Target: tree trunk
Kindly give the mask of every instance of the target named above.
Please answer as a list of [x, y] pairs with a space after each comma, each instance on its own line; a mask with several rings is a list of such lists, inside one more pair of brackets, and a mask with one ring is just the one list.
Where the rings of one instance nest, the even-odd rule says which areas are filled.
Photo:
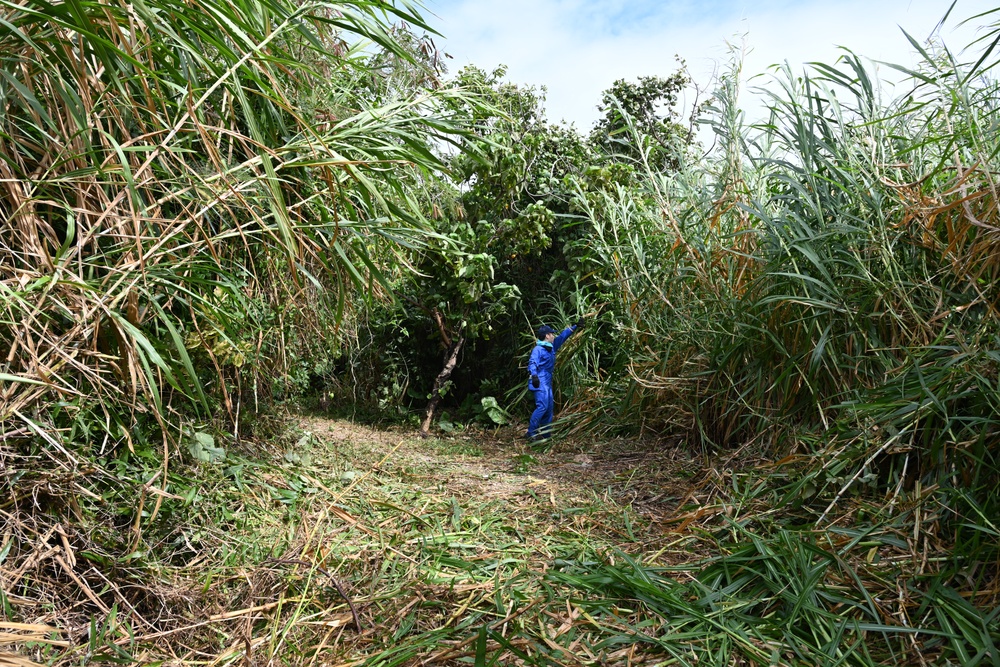
[[424, 419], [421, 426], [420, 433], [422, 437], [428, 437], [431, 423], [436, 409], [442, 399], [441, 390], [450, 378], [457, 364], [459, 354], [464, 342], [464, 336], [459, 336], [449, 347], [443, 368], [436, 378], [426, 410]]

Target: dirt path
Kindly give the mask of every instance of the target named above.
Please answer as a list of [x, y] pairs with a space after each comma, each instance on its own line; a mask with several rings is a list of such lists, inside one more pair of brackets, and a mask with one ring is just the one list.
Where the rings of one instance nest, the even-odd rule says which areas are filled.
[[[589, 616], [574, 601], [574, 587], [558, 583], [551, 572], [583, 572], [599, 564], [617, 568], [625, 558], [662, 567], [693, 561], [692, 538], [676, 533], [674, 514], [690, 501], [703, 466], [677, 447], [620, 441], [603, 442], [561, 441], [546, 452], [529, 449], [513, 430], [479, 431], [422, 439], [411, 431], [378, 430], [349, 422], [307, 416], [300, 421], [300, 456], [322, 488], [293, 520], [300, 523], [288, 551], [297, 559], [322, 552], [321, 566], [341, 582], [359, 610], [360, 633], [340, 633], [335, 652], [348, 664], [460, 664], [487, 653], [503, 664], [642, 664], [649, 646], [630, 638], [619, 651], [595, 648], [621, 631], [620, 626], [650, 622], [645, 611], [614, 606]], [[552, 657], [529, 663], [517, 658], [519, 651]], [[345, 624], [345, 606], [330, 607]], [[609, 613], [608, 622], [594, 620]]]
[[703, 463], [674, 443], [655, 443], [618, 440], [595, 443], [576, 439], [560, 441], [547, 452], [531, 448], [519, 437], [517, 429], [475, 430], [464, 433], [421, 439], [412, 431], [378, 429], [342, 420], [307, 417], [300, 421], [301, 429], [333, 447], [358, 456], [358, 468], [392, 448], [399, 446], [381, 467], [382, 471], [407, 470], [434, 484], [441, 484], [459, 496], [473, 496], [483, 499], [511, 499], [524, 494], [526, 489], [542, 490], [565, 503], [579, 502], [596, 495], [632, 509], [654, 520], [666, 519], [695, 489], [696, 478], [702, 473]]

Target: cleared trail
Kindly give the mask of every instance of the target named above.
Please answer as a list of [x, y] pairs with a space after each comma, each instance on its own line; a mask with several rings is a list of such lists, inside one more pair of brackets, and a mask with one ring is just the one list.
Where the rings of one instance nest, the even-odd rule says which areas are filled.
[[[797, 481], [794, 460], [771, 465], [739, 450], [714, 459], [693, 456], [679, 443], [560, 441], [548, 452], [532, 451], [511, 431], [471, 431], [423, 440], [413, 431], [378, 430], [349, 422], [307, 416], [267, 447], [230, 452], [221, 464], [194, 464], [172, 478], [157, 521], [147, 520], [142, 538], [152, 549], [109, 564], [109, 579], [84, 563], [65, 593], [81, 582], [112, 612], [100, 615], [82, 608], [38, 608], [29, 625], [0, 626], [0, 656], [12, 646], [22, 667], [80, 665], [98, 661], [225, 667], [239, 665], [407, 665], [851, 665], [968, 664], [994, 655], [996, 589], [954, 590], [926, 585], [947, 562], [947, 544], [911, 543], [909, 516], [935, 522], [924, 495], [899, 493], [895, 515], [875, 516], [878, 507], [861, 496], [844, 497], [826, 528], [815, 525], [828, 500], [807, 495], [794, 507], [780, 501]], [[77, 550], [81, 563], [95, 562], [94, 548]], [[28, 571], [0, 568], [5, 578]]]
[[714, 459], [696, 458], [678, 443], [563, 441], [544, 454], [530, 450], [510, 431], [467, 433], [423, 440], [410, 432], [377, 431], [345, 422], [311, 418], [302, 421], [301, 453], [291, 449], [285, 456], [302, 464], [285, 469], [300, 479], [300, 504], [279, 523], [285, 561], [303, 562], [299, 576], [307, 582], [295, 611], [253, 626], [280, 628], [282, 640], [264, 653], [288, 663], [362, 665], [738, 665], [742, 664], [847, 665], [930, 664], [948, 656], [969, 657], [978, 640], [991, 637], [989, 614], [967, 608], [965, 630], [937, 622], [955, 608], [957, 598], [941, 592], [921, 593], [914, 546], [905, 540], [906, 525], [892, 522], [857, 524], [869, 507], [862, 498], [844, 499], [826, 531], [807, 521], [817, 508], [784, 506], [775, 490], [795, 481], [794, 459], [780, 466], [753, 459], [750, 451], [733, 451]]
[[[302, 650], [301, 660], [325, 663], [335, 654], [342, 663], [417, 664], [639, 664], [665, 656], [662, 647], [644, 640], [637, 629], [655, 618], [638, 606], [604, 599], [598, 607], [581, 602], [581, 589], [559, 576], [588, 573], [599, 563], [618, 567], [624, 558], [661, 566], [691, 561], [695, 539], [672, 530], [673, 508], [691, 501], [692, 478], [700, 466], [676, 450], [644, 452], [627, 443], [561, 443], [549, 453], [532, 452], [510, 432], [479, 433], [421, 440], [416, 434], [379, 431], [341, 421], [309, 418], [302, 421], [303, 438], [285, 456], [296, 464], [305, 498], [281, 530], [290, 537], [280, 561], [310, 579], [314, 598], [302, 603], [301, 622], [287, 625], [285, 646]], [[359, 632], [349, 606], [329, 584], [334, 580], [356, 608]], [[269, 603], [260, 599], [245, 602], [247, 609]]]

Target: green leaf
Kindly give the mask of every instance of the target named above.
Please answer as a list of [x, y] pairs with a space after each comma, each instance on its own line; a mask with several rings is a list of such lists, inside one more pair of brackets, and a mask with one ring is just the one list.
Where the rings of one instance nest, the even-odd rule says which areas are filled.
[[37, 385], [46, 386], [46, 383], [41, 381], [5, 373], [0, 373], [0, 381], [9, 382], [13, 382]]
[[491, 396], [486, 396], [481, 399], [481, 403], [484, 412], [494, 424], [503, 425], [509, 423], [509, 414], [502, 408], [499, 405], [496, 398]]
[[220, 463], [225, 460], [226, 452], [224, 448], [216, 446], [214, 438], [209, 434], [202, 432], [194, 432], [190, 437], [188, 444], [188, 449], [191, 454], [196, 460], [209, 463]]

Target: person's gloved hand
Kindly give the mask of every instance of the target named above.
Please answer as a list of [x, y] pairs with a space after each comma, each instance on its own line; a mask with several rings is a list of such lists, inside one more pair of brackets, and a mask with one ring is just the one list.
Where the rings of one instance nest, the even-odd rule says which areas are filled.
[[531, 381], [532, 387], [536, 388], [536, 389], [540, 387], [540, 380], [538, 376], [536, 375], [532, 375], [531, 377]]
[[580, 328], [584, 325], [584, 320], [582, 316], [575, 324], [575, 328]]

